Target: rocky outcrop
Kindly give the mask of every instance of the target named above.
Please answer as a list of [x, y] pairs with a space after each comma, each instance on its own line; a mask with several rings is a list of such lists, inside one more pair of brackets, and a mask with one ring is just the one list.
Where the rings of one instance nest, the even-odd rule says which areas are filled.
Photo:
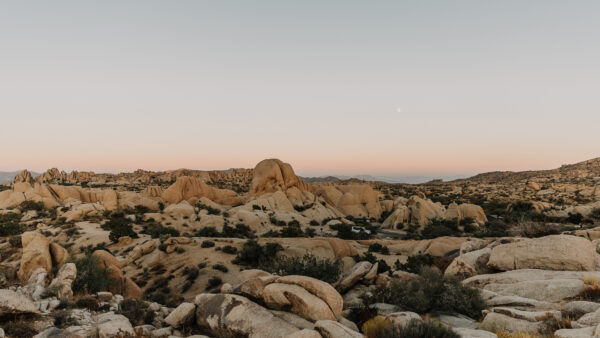
[[227, 294], [201, 294], [195, 297], [196, 313], [196, 324], [200, 327], [210, 332], [212, 336], [228, 335], [241, 336], [252, 338], [268, 338], [285, 337], [299, 331], [296, 327], [277, 317], [264, 308], [242, 296]]
[[312, 321], [325, 320], [337, 320], [327, 303], [298, 285], [278, 283], [276, 282], [268, 285], [264, 288], [263, 297], [265, 304], [270, 308], [280, 310], [285, 310], [299, 315], [304, 318]]
[[27, 281], [33, 271], [39, 268], [43, 268], [48, 274], [52, 268], [52, 260], [49, 247], [50, 245], [48, 239], [40, 233], [36, 231], [29, 231], [31, 232], [26, 232], [21, 235], [22, 240], [23, 252], [21, 259], [21, 264], [17, 274], [20, 280], [23, 282]]
[[220, 189], [209, 186], [200, 179], [193, 177], [185, 177], [178, 177], [176, 181], [162, 193], [162, 198], [171, 204], [175, 204], [185, 200], [191, 204], [195, 204], [196, 201], [202, 197], [205, 197], [217, 203], [224, 205], [235, 205], [242, 204], [243, 201], [234, 191], [225, 189]]
[[523, 240], [517, 242], [499, 245], [493, 248], [488, 262], [488, 266], [494, 269], [505, 271], [509, 270], [526, 269], [560, 270], [577, 271], [595, 271], [597, 262], [597, 255], [595, 246], [588, 240], [579, 237], [564, 235], [553, 235], [540, 238]]
[[92, 256], [97, 258], [99, 263], [99, 267], [107, 270], [109, 276], [113, 282], [109, 287], [109, 291], [115, 294], [120, 294], [127, 298], [139, 299], [142, 295], [141, 289], [130, 278], [125, 276], [121, 270], [121, 263], [112, 255], [106, 251], [102, 250], [97, 250], [93, 252]]
[[23, 295], [7, 289], [0, 289], [0, 315], [2, 316], [16, 314], [24, 314], [39, 313], [37, 306], [28, 298]]
[[282, 162], [281, 160], [275, 159], [267, 159], [258, 163], [254, 169], [252, 180], [249, 192], [250, 196], [259, 196], [266, 193], [278, 191], [285, 191], [294, 187], [300, 190], [310, 190], [310, 185], [302, 181], [294, 172], [290, 164]]
[[13, 182], [14, 183], [26, 183], [33, 184], [34, 182], [33, 178], [31, 174], [28, 170], [23, 170], [14, 177]]

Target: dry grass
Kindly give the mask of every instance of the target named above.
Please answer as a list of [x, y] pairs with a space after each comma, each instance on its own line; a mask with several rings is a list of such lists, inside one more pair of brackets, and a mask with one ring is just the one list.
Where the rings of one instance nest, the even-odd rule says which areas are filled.
[[362, 326], [362, 331], [366, 337], [370, 338], [374, 338], [378, 337], [380, 333], [392, 326], [392, 322], [389, 320], [381, 316], [377, 316], [365, 322]]

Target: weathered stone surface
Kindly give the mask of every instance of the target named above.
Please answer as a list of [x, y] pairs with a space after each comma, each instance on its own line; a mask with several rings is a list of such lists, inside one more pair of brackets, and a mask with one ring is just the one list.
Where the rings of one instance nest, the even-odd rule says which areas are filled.
[[329, 320], [323, 320], [315, 322], [315, 330], [319, 332], [323, 338], [363, 338], [363, 335], [335, 321]]
[[594, 246], [589, 240], [579, 237], [564, 235], [554, 235], [533, 239], [529, 239], [513, 243], [499, 245], [493, 248], [488, 262], [488, 266], [494, 269], [506, 271], [508, 270], [527, 269], [539, 269], [563, 271], [594, 271], [597, 263], [597, 254]]
[[17, 274], [19, 278], [22, 282], [26, 282], [29, 278], [32, 272], [38, 268], [44, 268], [46, 272], [50, 272], [52, 268], [52, 261], [49, 249], [49, 240], [43, 235], [36, 231], [31, 231], [29, 232], [24, 232], [21, 236], [22, 240], [23, 252], [21, 258], [21, 264]]
[[343, 292], [349, 289], [361, 280], [372, 268], [373, 264], [367, 261], [361, 261], [352, 267], [349, 272], [342, 277], [340, 282], [337, 287], [341, 292]]
[[29, 299], [26, 297], [13, 291], [6, 289], [0, 289], [0, 315], [16, 314], [27, 313], [39, 313], [38, 307]]
[[384, 317], [390, 320], [394, 325], [395, 326], [401, 327], [406, 325], [413, 320], [417, 320], [420, 321], [422, 320], [420, 316], [416, 313], [412, 312], [393, 312], [395, 313], [390, 313], [385, 315]]
[[242, 296], [226, 294], [201, 294], [195, 297], [196, 311], [196, 323], [201, 327], [212, 331], [211, 335], [228, 334], [247, 336], [251, 338], [271, 338], [284, 337], [294, 333], [299, 330], [298, 329], [277, 317], [264, 308]]
[[553, 335], [556, 338], [574, 338], [593, 337], [594, 335], [595, 327], [585, 327], [587, 328], [571, 329], [561, 329], [554, 332]]
[[164, 320], [168, 324], [175, 328], [178, 328], [192, 322], [195, 315], [195, 305], [191, 303], [183, 302], [169, 314]]
[[108, 313], [103, 313], [96, 316], [97, 327], [98, 333], [99, 338], [108, 338], [115, 337], [119, 332], [124, 333], [134, 334], [133, 328], [130, 322], [125, 316], [116, 314], [112, 312], [106, 312]]
[[491, 332], [483, 330], [472, 329], [466, 328], [453, 328], [452, 330], [456, 333], [462, 338], [497, 338], [497, 335]]
[[323, 300], [307, 291], [303, 288], [297, 285], [289, 284], [273, 283], [266, 286], [264, 290], [263, 297], [264, 301], [269, 308], [289, 311], [312, 321], [325, 320], [336, 320], [335, 316], [328, 305]]
[[579, 317], [585, 314], [589, 313], [594, 312], [600, 308], [600, 303], [598, 303], [587, 301], [573, 301], [565, 304], [563, 311], [568, 315], [574, 317]]
[[57, 295], [59, 299], [71, 299], [73, 296], [72, 285], [77, 275], [77, 271], [76, 267], [74, 263], [67, 263], [62, 266], [58, 272], [56, 278], [54, 278], [49, 287], [53, 287], [57, 289]]
[[481, 329], [493, 332], [500, 330], [510, 332], [519, 332], [533, 334], [538, 334], [542, 332], [544, 327], [543, 323], [536, 323], [521, 319], [516, 319], [502, 314], [496, 313], [488, 313], [481, 324]]
[[279, 277], [276, 281], [277, 283], [294, 284], [302, 287], [327, 303], [336, 318], [340, 318], [343, 308], [343, 298], [330, 284], [311, 277], [294, 275]]

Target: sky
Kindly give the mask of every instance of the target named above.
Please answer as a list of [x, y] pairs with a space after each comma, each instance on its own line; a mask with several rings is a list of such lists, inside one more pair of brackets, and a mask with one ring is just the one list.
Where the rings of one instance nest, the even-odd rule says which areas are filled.
[[305, 176], [366, 174], [389, 177], [421, 176], [450, 177], [499, 170], [547, 169], [600, 156], [600, 2], [540, 0], [516, 1], [320, 1], [199, 1], [110, 1], [26, 1], [0, 1], [0, 171], [27, 168], [39, 172], [51, 167], [102, 172], [178, 169], [225, 169], [235, 167], [252, 167], [264, 158], [276, 158], [291, 163], [297, 173]]

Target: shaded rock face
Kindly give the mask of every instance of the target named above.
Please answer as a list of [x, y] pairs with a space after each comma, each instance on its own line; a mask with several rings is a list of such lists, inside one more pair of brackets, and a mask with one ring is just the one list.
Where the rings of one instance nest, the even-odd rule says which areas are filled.
[[112, 255], [106, 251], [102, 250], [96, 250], [92, 255], [98, 259], [99, 263], [99, 267], [107, 269], [109, 277], [113, 280], [113, 282], [108, 289], [113, 293], [122, 295], [126, 298], [140, 299], [142, 295], [141, 289], [129, 277], [125, 277], [121, 269], [121, 263]]
[[37, 231], [33, 231], [29, 232], [22, 233], [22, 240], [23, 252], [21, 260], [21, 265], [18, 271], [18, 277], [23, 282], [27, 281], [33, 271], [39, 268], [43, 268], [47, 273], [51, 271], [52, 267], [52, 259], [50, 253], [50, 248], [48, 239]]
[[243, 204], [243, 200], [232, 190], [214, 188], [208, 185], [198, 178], [185, 176], [181, 177], [178, 177], [176, 181], [162, 193], [162, 198], [166, 201], [172, 204], [175, 204], [185, 200], [192, 204], [193, 204], [200, 198], [205, 197], [217, 203], [225, 205], [232, 205]]
[[554, 235], [533, 239], [529, 239], [517, 242], [499, 245], [493, 248], [488, 262], [488, 266], [494, 269], [505, 271], [509, 270], [526, 269], [538, 269], [564, 271], [595, 271], [597, 262], [597, 255], [595, 246], [588, 240], [583, 238], [565, 235]]
[[215, 294], [201, 294], [195, 297], [196, 311], [196, 321], [197, 325], [211, 332], [211, 335], [218, 336], [240, 336], [254, 338], [262, 337], [267, 338], [286, 337], [300, 330], [275, 316], [269, 311], [244, 297], [235, 295]]
[[310, 190], [310, 186], [297, 177], [293, 170], [292, 166], [277, 159], [266, 159], [257, 164], [253, 171], [253, 176], [249, 193], [252, 196], [259, 196], [265, 193], [280, 191], [285, 191], [290, 188], [295, 187], [302, 191], [303, 190]]

